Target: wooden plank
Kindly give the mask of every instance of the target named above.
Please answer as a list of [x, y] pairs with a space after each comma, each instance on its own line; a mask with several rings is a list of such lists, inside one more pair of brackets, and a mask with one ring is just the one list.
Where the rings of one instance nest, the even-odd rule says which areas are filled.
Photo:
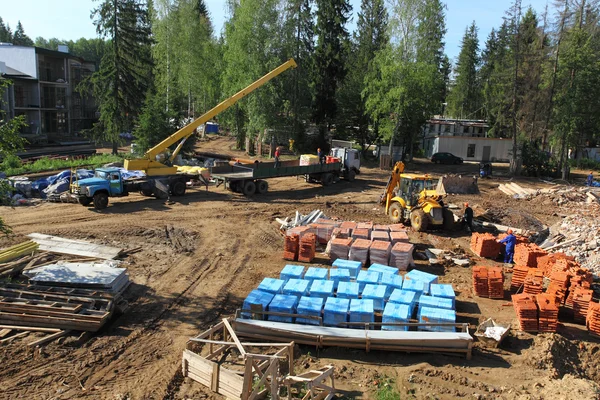
[[72, 331], [67, 330], [63, 330], [53, 334], [48, 335], [45, 337], [37, 340], [28, 344], [27, 346], [32, 347], [38, 346], [52, 341], [66, 335], [70, 333]]
[[28, 235], [32, 240], [38, 244], [40, 250], [64, 254], [69, 254], [91, 258], [112, 259], [116, 258], [121, 253], [122, 249], [91, 243], [90, 242], [67, 239], [55, 236], [33, 233]]
[[[241, 342], [242, 346], [255, 347], [287, 347], [290, 345], [287, 343], [275, 343], [245, 342]], [[237, 345], [233, 342], [219, 341], [207, 339], [200, 339], [196, 337], [188, 339], [191, 341], [209, 344], [213, 344], [226, 345], [236, 346]]]
[[236, 344], [238, 350], [242, 356], [246, 356], [246, 352], [244, 348], [238, 338], [235, 332], [227, 319], [223, 319], [224, 326], [226, 327], [229, 332], [229, 333]]
[[94, 332], [100, 329], [104, 321], [93, 322], [78, 320], [73, 318], [46, 317], [34, 315], [19, 315], [0, 312], [0, 324], [13, 324], [17, 325], [21, 323], [24, 325], [51, 328], [60, 328], [73, 330], [90, 331]]
[[243, 390], [244, 378], [240, 376], [234, 372], [229, 370], [225, 368], [221, 368], [220, 373], [220, 382], [232, 388], [236, 388], [236, 391], [241, 395]]
[[213, 392], [219, 392], [219, 372], [220, 368], [218, 363], [213, 363], [213, 366], [211, 380], [211, 387], [210, 387]]
[[12, 329], [8, 329], [4, 328], [0, 330], [0, 339], [5, 337], [11, 333], [12, 331]]
[[24, 314], [45, 316], [60, 317], [66, 317], [64, 318], [72, 317], [81, 320], [95, 322], [103, 320], [105, 317], [106, 313], [95, 315], [90, 315], [84, 314], [65, 311], [56, 311], [46, 308], [40, 308], [20, 306], [11, 306], [4, 304], [0, 304], [0, 311], [18, 314]]
[[23, 337], [29, 334], [31, 332], [26, 331], [26, 332], [19, 333], [10, 337], [0, 340], [0, 344], [9, 343], [13, 340], [18, 338]]
[[7, 325], [0, 325], [0, 329], [7, 330], [18, 330], [40, 332], [51, 333], [55, 333], [61, 331], [61, 329], [51, 328], [31, 327], [27, 326]]

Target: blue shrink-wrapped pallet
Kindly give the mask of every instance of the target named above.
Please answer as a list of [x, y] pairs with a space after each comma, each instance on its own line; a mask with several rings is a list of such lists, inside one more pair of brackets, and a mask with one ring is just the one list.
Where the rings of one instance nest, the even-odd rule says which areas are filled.
[[[423, 307], [419, 309], [417, 317], [420, 323], [456, 323], [456, 314], [454, 310], [441, 309], [437, 308]], [[421, 325], [418, 329], [423, 331], [446, 332], [455, 332], [455, 327], [449, 326], [431, 326]]]
[[281, 294], [284, 286], [286, 282], [281, 279], [267, 278], [262, 279], [264, 280], [259, 284], [258, 289], [267, 292], [275, 294]]
[[408, 326], [402, 326], [384, 325], [387, 323], [408, 323], [412, 315], [412, 309], [409, 305], [405, 304], [400, 304], [396, 303], [388, 302], [385, 307], [382, 317], [382, 323], [385, 324], [381, 326], [381, 330], [398, 331], [409, 331]]
[[341, 324], [340, 327], [344, 327], [348, 319], [348, 312], [350, 301], [349, 299], [345, 299], [331, 297], [327, 299], [324, 307], [323, 320], [324, 325], [327, 326], [335, 327]]
[[[349, 318], [349, 322], [355, 322], [370, 323], [374, 322], [374, 302], [370, 299], [350, 299]], [[364, 326], [356, 325], [349, 325], [349, 327], [357, 329], [364, 329]]]
[[356, 282], [340, 282], [336, 293], [336, 297], [340, 298], [351, 299], [358, 299], [359, 295], [359, 284]]
[[420, 271], [415, 269], [411, 271], [404, 276], [404, 280], [415, 280], [424, 282], [426, 285], [424, 289], [424, 294], [429, 294], [430, 286], [432, 284], [438, 284], [438, 276], [436, 275]]
[[283, 294], [289, 295], [293, 295], [299, 298], [308, 295], [308, 291], [309, 281], [301, 279], [290, 279], [286, 284], [283, 289]]
[[453, 309], [455, 308], [455, 299], [456, 297], [455, 292], [451, 284], [430, 284], [430, 292], [432, 296], [437, 297], [452, 299]]
[[302, 279], [304, 275], [304, 271], [305, 267], [301, 265], [286, 265], [282, 270], [280, 274], [280, 279], [281, 279], [287, 282], [291, 279]]
[[325, 268], [309, 267], [305, 274], [303, 279], [307, 280], [311, 282], [315, 280], [327, 280], [328, 270]]
[[359, 261], [337, 259], [332, 263], [333, 267], [341, 269], [345, 269], [349, 270], [350, 275], [351, 279], [357, 279], [358, 274], [362, 267], [362, 263]]
[[[282, 313], [295, 314], [297, 309], [298, 301], [298, 297], [293, 295], [277, 294], [273, 298], [269, 306], [269, 312], [277, 312]], [[292, 323], [294, 318], [285, 316], [269, 315], [268, 318], [269, 321], [279, 322]]]
[[422, 295], [419, 299], [419, 308], [425, 307], [445, 309], [451, 310], [455, 308], [453, 308], [452, 300], [450, 299], [425, 295]]
[[339, 282], [349, 282], [350, 280], [350, 271], [347, 269], [343, 269], [335, 268], [329, 270], [330, 278], [330, 280], [334, 282], [334, 290], [337, 290]]
[[398, 268], [385, 265], [381, 264], [373, 263], [368, 269], [368, 271], [380, 272], [381, 273], [398, 275], [400, 273], [399, 272]]
[[[255, 289], [247, 296], [243, 303], [242, 310], [245, 311], [241, 313], [241, 318], [248, 319], [254, 318], [249, 311], [254, 307], [260, 306], [262, 309], [262, 311], [268, 311], [268, 307], [274, 296], [274, 294]], [[264, 319], [262, 315], [256, 315], [256, 319]]]
[[359, 291], [361, 294], [364, 289], [365, 285], [370, 284], [378, 284], [380, 280], [381, 273], [379, 272], [369, 271], [365, 270], [361, 270], [358, 275], [356, 280], [359, 284]]
[[364, 289], [362, 293], [362, 299], [371, 299], [373, 302], [373, 306], [375, 311], [383, 311], [387, 298], [388, 288], [384, 285], [379, 285], [367, 284]]
[[400, 275], [386, 273], [382, 273], [379, 283], [387, 286], [388, 290], [388, 297], [392, 293], [394, 289], [402, 289], [403, 283], [403, 277]]
[[310, 286], [309, 293], [309, 297], [317, 297], [325, 299], [329, 297], [333, 297], [334, 291], [334, 282], [326, 280], [314, 280]]
[[[325, 300], [321, 298], [315, 298], [303, 296], [300, 299], [299, 303], [297, 307], [297, 315], [307, 316], [322, 317], [322, 313], [323, 305]], [[320, 323], [318, 319], [304, 318], [296, 317], [296, 324], [315, 325], [319, 325]]]
[[418, 302], [419, 298], [423, 293], [424, 295], [426, 283], [421, 281], [404, 279], [403, 285], [402, 289], [406, 291], [406, 290], [415, 292], [416, 294], [415, 298], [415, 302]]

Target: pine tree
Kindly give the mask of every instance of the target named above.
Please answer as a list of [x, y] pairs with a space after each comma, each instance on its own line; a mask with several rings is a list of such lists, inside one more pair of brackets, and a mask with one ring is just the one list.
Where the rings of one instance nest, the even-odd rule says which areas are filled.
[[12, 38], [12, 42], [14, 45], [25, 46], [32, 46], [35, 44], [34, 43], [31, 38], [28, 37], [25, 33], [23, 26], [20, 21], [18, 21], [17, 26]]
[[461, 44], [461, 50], [458, 57], [457, 64], [454, 70], [455, 78], [455, 83], [450, 94], [448, 101], [448, 106], [449, 114], [455, 117], [466, 118], [480, 117], [481, 101], [481, 92], [480, 83], [478, 77], [478, 70], [480, 62], [479, 53], [479, 47], [477, 33], [477, 28], [474, 20], [471, 25], [466, 29]]
[[152, 64], [150, 56], [151, 30], [145, 1], [137, 0], [104, 0], [92, 13], [98, 34], [102, 37], [108, 39], [110, 43], [102, 59], [99, 70], [92, 76], [93, 92], [99, 106], [100, 116], [99, 121], [95, 126], [94, 132], [97, 138], [113, 141], [113, 154], [117, 154], [119, 134], [125, 130], [130, 129], [140, 109], [149, 84]]
[[208, 9], [205, 3], [205, 0], [195, 0], [196, 2], [195, 6], [194, 8], [199, 18], [203, 18], [207, 19], [209, 18], [209, 14]]
[[5, 25], [1, 17], [0, 18], [0, 42], [7, 43], [12, 43], [13, 37], [12, 38], [12, 33], [9, 25], [7, 24]]

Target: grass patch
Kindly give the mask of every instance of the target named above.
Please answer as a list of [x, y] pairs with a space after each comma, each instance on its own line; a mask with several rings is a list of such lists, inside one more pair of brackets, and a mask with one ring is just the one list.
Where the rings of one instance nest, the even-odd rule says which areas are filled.
[[84, 166], [93, 167], [98, 167], [111, 162], [122, 162], [126, 158], [124, 154], [115, 155], [107, 154], [98, 154], [82, 159], [67, 160], [61, 159], [56, 159], [42, 158], [32, 163], [28, 163], [24, 164], [11, 158], [5, 159], [0, 165], [0, 171], [5, 172], [7, 176], [11, 176], [24, 174], [58, 170]]
[[377, 390], [375, 396], [376, 400], [401, 400], [400, 394], [395, 388], [394, 381], [390, 378], [383, 378], [378, 381], [377, 386]]

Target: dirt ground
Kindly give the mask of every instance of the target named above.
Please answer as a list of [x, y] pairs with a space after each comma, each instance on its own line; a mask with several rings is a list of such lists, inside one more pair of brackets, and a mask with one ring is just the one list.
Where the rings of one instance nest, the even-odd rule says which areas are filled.
[[[352, 220], [386, 223], [387, 219], [377, 202], [389, 175], [386, 171], [365, 167], [354, 183], [342, 181], [328, 187], [310, 184], [292, 177], [269, 180], [269, 193], [251, 200], [220, 188], [193, 189], [173, 204], [139, 196], [111, 200], [109, 207], [101, 213], [79, 205], [45, 203], [34, 207], [0, 208], [0, 213], [18, 236], [38, 232], [132, 249], [141, 246], [143, 250], [127, 257], [124, 262], [133, 284], [125, 295], [130, 307], [83, 345], [73, 338], [34, 350], [26, 348], [35, 334], [0, 348], [0, 399], [189, 399], [220, 398], [200, 385], [181, 376], [181, 357], [186, 341], [225, 317], [232, 316], [245, 297], [266, 276], [276, 277], [286, 262], [281, 257], [283, 240], [275, 219], [320, 209], [329, 216]], [[336, 367], [336, 385], [340, 390], [339, 397], [374, 399], [378, 384], [392, 384], [403, 398], [430, 399], [453, 399], [459, 397], [483, 399], [594, 399], [599, 397], [600, 369], [596, 361], [600, 342], [587, 334], [582, 325], [567, 324], [560, 325], [558, 334], [531, 335], [513, 330], [500, 349], [490, 349], [477, 342], [470, 362], [459, 356], [373, 352], [339, 348], [316, 349], [301, 345], [297, 364], [298, 370], [332, 364]], [[481, 195], [449, 197], [448, 203], [460, 204], [468, 199], [478, 216], [494, 209], [496, 221], [530, 229], [554, 223], [569, 211], [537, 206], [527, 201], [514, 201], [494, 188], [508, 178], [500, 177], [480, 182]], [[472, 327], [489, 317], [515, 325], [516, 318], [508, 296], [503, 300], [474, 298], [471, 293], [471, 268], [433, 266], [417, 259], [417, 268], [440, 275], [440, 281], [453, 284], [457, 293], [458, 322], [468, 322]], [[411, 240], [420, 251], [427, 247], [468, 250], [470, 236], [465, 233], [410, 233]], [[436, 174], [447, 172], [476, 174], [478, 165], [438, 166], [419, 160], [408, 169]], [[200, 143], [201, 150], [237, 153], [231, 149], [233, 142], [225, 137]], [[541, 183], [533, 180], [518, 182], [523, 185]], [[9, 241], [0, 241], [2, 247]]]

